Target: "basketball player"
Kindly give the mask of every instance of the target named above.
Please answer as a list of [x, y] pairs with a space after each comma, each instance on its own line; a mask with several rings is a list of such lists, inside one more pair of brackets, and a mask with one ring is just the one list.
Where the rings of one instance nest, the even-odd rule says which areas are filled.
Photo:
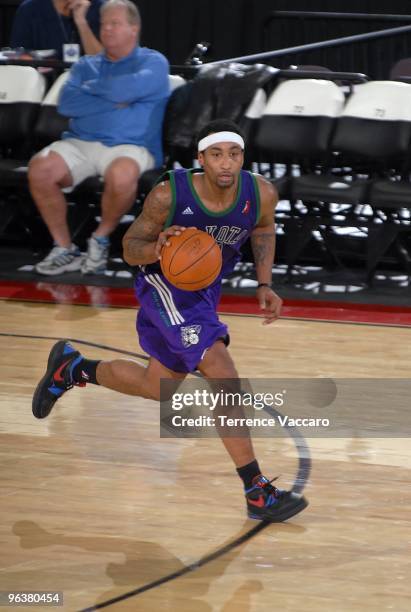
[[[160, 400], [160, 379], [183, 380], [188, 373], [199, 370], [203, 376], [213, 379], [238, 379], [238, 374], [227, 348], [229, 340], [227, 326], [219, 320], [216, 311], [221, 285], [221, 278], [231, 272], [240, 255], [240, 248], [250, 235], [258, 281], [257, 298], [264, 313], [264, 324], [270, 324], [279, 317], [282, 301], [271, 288], [275, 241], [274, 211], [277, 200], [276, 188], [262, 177], [243, 170], [244, 140], [237, 126], [230, 121], [218, 120], [207, 125], [198, 135], [198, 158], [204, 172], [181, 169], [169, 172], [169, 181], [164, 181], [154, 188], [146, 199], [143, 210], [123, 237], [124, 259], [132, 266], [141, 266], [136, 282], [136, 294], [141, 306], [136, 320], [140, 344], [150, 357], [148, 366], [144, 367], [131, 360], [95, 361], [86, 359], [66, 341], [56, 343], [50, 354], [46, 373], [38, 385], [33, 398], [33, 413], [38, 419], [48, 416], [56, 401], [74, 385], [97, 384], [127, 394]], [[174, 288], [162, 275], [158, 264], [162, 247], [167, 248], [168, 237], [182, 233], [186, 226], [194, 226], [211, 234], [222, 247], [223, 266], [220, 276], [211, 286], [195, 293]], [[250, 437], [228, 437], [222, 440], [235, 465], [244, 485], [248, 516], [273, 522], [284, 521], [304, 509], [308, 501], [294, 493], [277, 489], [262, 473], [255, 457]]]

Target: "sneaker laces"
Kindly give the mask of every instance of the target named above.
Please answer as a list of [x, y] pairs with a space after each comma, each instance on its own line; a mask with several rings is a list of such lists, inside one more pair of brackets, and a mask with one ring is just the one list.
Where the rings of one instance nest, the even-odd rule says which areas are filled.
[[68, 363], [66, 367], [64, 369], [62, 373], [62, 377], [64, 382], [65, 388], [67, 391], [71, 389], [75, 386], [84, 387], [86, 386], [86, 382], [77, 382], [73, 380], [70, 370], [70, 363]]
[[43, 261], [44, 262], [53, 262], [57, 265], [63, 265], [67, 262], [67, 258], [76, 257], [80, 255], [78, 248], [73, 244], [71, 248], [61, 247], [57, 245], [53, 247], [53, 248]]
[[280, 497], [281, 491], [270, 483], [274, 482], [280, 478], [280, 476], [277, 476], [270, 480], [263, 476], [256, 477], [256, 481], [251, 488], [247, 491], [247, 495], [248, 494], [260, 488], [264, 490], [268, 495], [272, 495], [276, 498]]
[[63, 247], [58, 246], [54, 246], [47, 256], [46, 255], [45, 261], [47, 260], [48, 261], [66, 254], [70, 253], [70, 249]]

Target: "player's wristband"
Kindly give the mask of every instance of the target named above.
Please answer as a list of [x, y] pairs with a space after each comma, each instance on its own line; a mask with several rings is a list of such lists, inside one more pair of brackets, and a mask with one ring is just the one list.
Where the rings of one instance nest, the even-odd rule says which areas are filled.
[[271, 288], [271, 284], [267, 283], [260, 283], [257, 285], [257, 289], [259, 289], [261, 287], [267, 287]]

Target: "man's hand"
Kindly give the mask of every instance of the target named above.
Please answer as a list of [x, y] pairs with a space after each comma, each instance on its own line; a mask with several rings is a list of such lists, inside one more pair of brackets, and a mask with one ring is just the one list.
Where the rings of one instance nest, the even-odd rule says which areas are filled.
[[83, 25], [86, 21], [86, 16], [88, 11], [91, 4], [90, 0], [67, 0], [67, 7], [71, 10], [74, 21], [77, 26]]
[[155, 249], [155, 252], [159, 260], [161, 257], [161, 250], [164, 245], [169, 246], [168, 238], [172, 236], [179, 236], [187, 227], [174, 225], [169, 227], [165, 230], [160, 233], [158, 237], [157, 242]]
[[270, 287], [263, 286], [257, 289], [257, 298], [259, 302], [261, 310], [265, 311], [263, 325], [267, 325], [273, 322], [279, 318], [281, 312], [283, 301]]

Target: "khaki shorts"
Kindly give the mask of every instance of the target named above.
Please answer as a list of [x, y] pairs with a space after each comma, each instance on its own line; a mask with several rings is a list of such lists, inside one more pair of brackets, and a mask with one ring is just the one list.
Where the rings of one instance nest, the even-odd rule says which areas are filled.
[[37, 154], [40, 156], [45, 156], [52, 151], [57, 153], [63, 158], [69, 169], [72, 176], [73, 182], [72, 186], [63, 190], [70, 191], [82, 182], [87, 178], [93, 176], [98, 176], [103, 177], [110, 164], [116, 159], [122, 157], [127, 157], [132, 159], [138, 164], [141, 174], [147, 170], [154, 168], [155, 163], [154, 158], [151, 154], [145, 147], [127, 144], [115, 146], [107, 146], [99, 142], [91, 142], [78, 139], [66, 139], [52, 143]]

